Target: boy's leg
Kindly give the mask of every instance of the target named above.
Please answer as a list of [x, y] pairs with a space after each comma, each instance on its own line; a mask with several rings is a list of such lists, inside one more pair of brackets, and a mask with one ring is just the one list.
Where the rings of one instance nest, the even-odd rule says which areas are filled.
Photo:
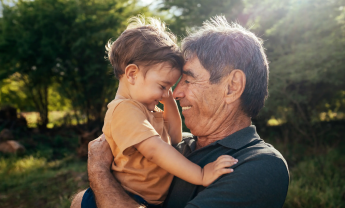
[[[71, 208], [75, 208], [79, 207], [84, 208], [97, 208], [96, 201], [95, 203], [95, 198], [93, 192], [91, 188], [86, 189], [88, 190], [79, 193], [75, 198], [72, 203]], [[159, 205], [153, 205], [149, 204], [141, 197], [137, 195], [127, 192], [129, 195], [130, 196], [138, 203], [145, 206], [147, 208], [160, 208], [163, 206]], [[82, 206], [73, 206], [73, 204], [80, 205]], [[77, 197], [81, 198], [78, 201]]]
[[84, 190], [80, 192], [73, 196], [72, 195], [72, 200], [70, 208], [81, 208], [81, 204], [83, 196], [86, 191], [87, 190]]
[[97, 207], [94, 194], [91, 188], [88, 188], [84, 193], [82, 197], [81, 206], [81, 208], [97, 208]]
[[139, 204], [147, 208], [162, 208], [162, 205], [156, 205], [148, 204], [148, 202], [141, 197], [137, 195], [133, 194], [129, 192], [127, 192], [129, 196], [130, 196]]

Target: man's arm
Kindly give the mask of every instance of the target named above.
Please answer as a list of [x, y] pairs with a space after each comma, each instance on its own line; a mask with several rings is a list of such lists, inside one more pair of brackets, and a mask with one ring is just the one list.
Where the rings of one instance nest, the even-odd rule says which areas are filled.
[[113, 156], [111, 152], [110, 147], [103, 135], [98, 138], [90, 142], [88, 148], [88, 173], [90, 184], [90, 186], [94, 193], [96, 199], [96, 203], [98, 208], [107, 208], [111, 207], [124, 208], [138, 208], [143, 207], [139, 205], [130, 197], [128, 195], [110, 172], [110, 167], [113, 161]]
[[280, 208], [283, 206], [287, 193], [289, 181], [289, 177], [287, 169], [284, 163], [281, 159], [271, 156], [266, 155], [259, 158], [249, 160], [243, 164], [239, 163], [237, 169], [235, 166], [233, 173], [222, 176], [212, 184], [199, 193], [196, 197], [187, 204], [185, 208], [206, 208], [210, 207], [225, 208], [239, 207], [254, 208], [264, 208], [268, 207], [273, 208]]

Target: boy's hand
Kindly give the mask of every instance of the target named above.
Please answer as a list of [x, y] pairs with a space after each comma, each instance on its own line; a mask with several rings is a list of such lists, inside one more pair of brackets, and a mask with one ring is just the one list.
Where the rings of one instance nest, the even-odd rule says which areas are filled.
[[168, 96], [163, 98], [160, 102], [161, 103], [164, 105], [168, 102], [174, 101], [173, 95], [171, 94], [173, 94], [172, 89], [171, 87], [168, 92]]
[[228, 155], [222, 155], [215, 161], [204, 166], [203, 171], [203, 186], [208, 186], [219, 177], [224, 174], [230, 173], [233, 172], [233, 169], [227, 168], [237, 163], [239, 161]]

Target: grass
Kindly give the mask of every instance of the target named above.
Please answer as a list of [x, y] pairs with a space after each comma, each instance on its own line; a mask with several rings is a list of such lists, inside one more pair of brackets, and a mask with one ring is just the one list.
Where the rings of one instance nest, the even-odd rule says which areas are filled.
[[345, 166], [344, 168], [345, 160], [345, 155], [341, 153], [341, 148], [337, 149], [330, 149], [325, 155], [320, 155], [312, 156], [300, 162], [294, 167], [290, 168], [290, 173], [291, 181], [286, 201], [285, 202], [284, 207], [289, 208], [302, 208], [306, 207], [323, 208], [338, 208], [345, 207]]
[[0, 186], [0, 207], [70, 207], [70, 199], [73, 194], [88, 187], [85, 161], [79, 161], [70, 156], [60, 160], [49, 161], [45, 158], [29, 155], [21, 158], [16, 156], [0, 159], [0, 179], [2, 182]]
[[26, 148], [26, 153], [19, 155], [14, 155], [0, 154], [0, 207], [2, 208], [51, 207], [70, 207], [70, 199], [73, 194], [88, 187], [86, 167], [86, 161], [79, 159], [76, 155], [76, 149], [78, 146], [78, 138], [73, 132], [67, 129], [62, 129], [60, 133], [56, 133], [57, 130], [52, 130], [46, 134], [35, 134], [27, 132], [17, 131], [13, 131], [15, 138], [23, 144]]

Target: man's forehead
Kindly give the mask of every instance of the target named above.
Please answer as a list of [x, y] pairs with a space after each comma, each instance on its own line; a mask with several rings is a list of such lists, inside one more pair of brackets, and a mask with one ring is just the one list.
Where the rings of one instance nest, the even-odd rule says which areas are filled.
[[182, 73], [193, 78], [196, 78], [196, 76], [194, 72], [192, 71], [194, 70], [188, 69], [183, 69]]
[[195, 56], [187, 60], [186, 61], [185, 65], [184, 65], [182, 73], [193, 78], [209, 77], [209, 73], [202, 65], [199, 60], [197, 56]]

